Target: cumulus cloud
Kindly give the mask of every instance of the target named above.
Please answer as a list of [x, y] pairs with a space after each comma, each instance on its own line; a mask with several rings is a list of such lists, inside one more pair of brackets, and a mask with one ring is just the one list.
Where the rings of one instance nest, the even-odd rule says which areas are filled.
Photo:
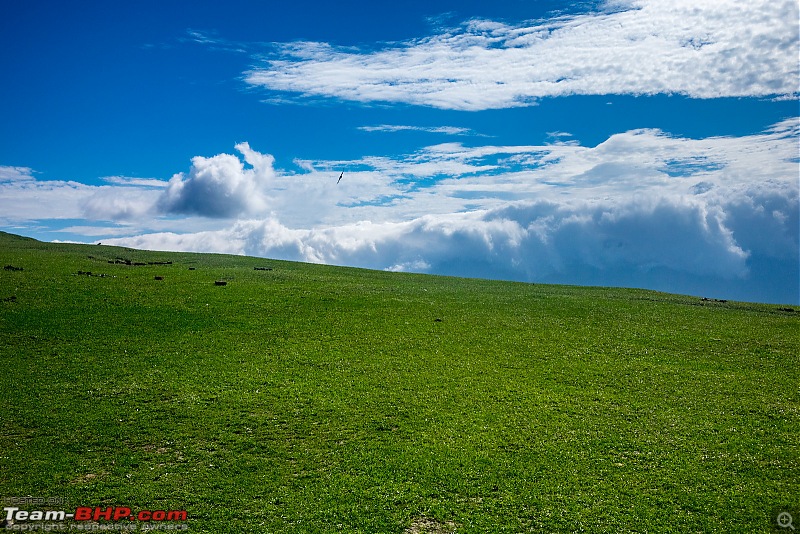
[[797, 97], [798, 3], [794, 0], [719, 0], [712, 2], [641, 0], [623, 0], [604, 3], [598, 11], [513, 25], [477, 19], [432, 36], [399, 43], [390, 43], [376, 50], [345, 49], [314, 41], [275, 45], [275, 53], [245, 74], [246, 83], [274, 91], [363, 102], [400, 102], [446, 109], [475, 110], [532, 105], [538, 98], [582, 94], [681, 94], [696, 98], [751, 96]]
[[224, 218], [250, 214], [265, 210], [268, 204], [267, 191], [277, 175], [273, 167], [274, 160], [272, 156], [259, 153], [251, 149], [248, 143], [240, 143], [235, 147], [242, 155], [251, 168], [245, 168], [244, 164], [236, 155], [222, 154], [211, 157], [196, 156], [192, 160], [192, 166], [188, 176], [180, 173], [173, 176], [158, 201], [158, 208], [166, 213], [197, 215]]

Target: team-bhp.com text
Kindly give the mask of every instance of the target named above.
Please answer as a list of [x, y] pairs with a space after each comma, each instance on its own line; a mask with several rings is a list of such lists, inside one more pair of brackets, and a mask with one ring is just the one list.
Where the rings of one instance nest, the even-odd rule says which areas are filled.
[[[186, 523], [174, 523], [187, 521], [187, 512], [183, 510], [142, 510], [135, 512], [130, 507], [77, 507], [73, 513], [62, 510], [22, 510], [18, 507], [8, 506], [3, 508], [5, 515], [3, 522], [6, 530], [25, 531], [62, 531], [66, 530], [97, 531], [163, 531], [188, 530]], [[69, 519], [69, 524], [63, 523]], [[97, 523], [103, 521], [112, 523]]]

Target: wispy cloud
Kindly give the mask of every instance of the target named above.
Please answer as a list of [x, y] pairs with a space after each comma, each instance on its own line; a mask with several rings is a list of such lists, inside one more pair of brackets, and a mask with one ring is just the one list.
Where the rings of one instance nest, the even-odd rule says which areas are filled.
[[583, 94], [682, 94], [694, 98], [750, 96], [797, 97], [798, 3], [794, 0], [721, 0], [710, 2], [640, 0], [607, 1], [599, 11], [513, 25], [474, 19], [440, 34], [401, 43], [390, 43], [376, 50], [342, 49], [325, 43], [301, 42], [275, 45], [276, 52], [244, 74], [247, 83], [273, 91], [309, 97], [327, 97], [362, 102], [400, 102], [446, 109], [474, 110], [532, 105], [539, 98]]
[[446, 126], [437, 126], [433, 127], [404, 125], [395, 125], [383, 124], [374, 126], [362, 126], [357, 129], [368, 132], [384, 132], [389, 133], [405, 131], [411, 131], [433, 133], [463, 136], [477, 136], [486, 137], [469, 128]]
[[249, 53], [250, 45], [244, 43], [232, 41], [221, 37], [214, 31], [205, 31], [194, 29], [187, 29], [185, 37], [179, 38], [178, 42], [187, 42], [194, 43], [206, 46], [212, 50], [228, 52], [243, 53]]
[[165, 181], [154, 178], [145, 178], [121, 176], [107, 176], [100, 179], [107, 183], [115, 185], [140, 187], [161, 188], [165, 188], [169, 184]]
[[0, 182], [25, 181], [34, 179], [34, 172], [31, 168], [14, 166], [0, 166]]

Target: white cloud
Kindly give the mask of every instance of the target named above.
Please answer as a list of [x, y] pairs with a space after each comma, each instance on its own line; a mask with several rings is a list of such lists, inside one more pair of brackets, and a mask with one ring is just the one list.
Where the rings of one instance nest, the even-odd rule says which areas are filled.
[[186, 36], [178, 39], [179, 42], [190, 42], [207, 46], [212, 50], [218, 51], [240, 53], [248, 53], [248, 45], [221, 38], [213, 32], [210, 33], [198, 30], [188, 29], [186, 32]]
[[251, 149], [247, 143], [239, 143], [235, 148], [243, 155], [245, 162], [252, 167], [247, 169], [238, 157], [227, 154], [220, 154], [209, 158], [197, 156], [192, 159], [192, 167], [187, 177], [182, 173], [172, 176], [158, 203], [159, 209], [166, 213], [196, 215], [226, 218], [264, 211], [268, 205], [267, 193], [277, 175], [273, 167], [274, 160], [273, 156], [261, 154]]
[[717, 0], [713, 2], [642, 0], [607, 2], [603, 10], [514, 25], [476, 19], [434, 36], [401, 43], [391, 43], [378, 50], [339, 49], [324, 43], [304, 42], [276, 45], [276, 54], [244, 75], [247, 83], [274, 91], [363, 102], [401, 102], [447, 109], [473, 110], [531, 105], [538, 98], [582, 94], [681, 94], [696, 98], [759, 96], [787, 97], [798, 94], [798, 3], [794, 0]]
[[120, 176], [109, 176], [100, 178], [105, 182], [113, 185], [130, 186], [157, 188], [164, 188], [169, 184], [165, 181], [153, 178], [144, 178]]
[[448, 135], [477, 136], [481, 135], [468, 128], [448, 126], [428, 127], [423, 126], [397, 125], [382, 124], [375, 126], [362, 126], [357, 129], [368, 132], [387, 132], [389, 133], [403, 131], [417, 131], [431, 133], [439, 133]]
[[0, 182], [10, 182], [21, 181], [34, 180], [33, 169], [26, 167], [4, 166], [0, 166]]
[[7, 182], [0, 181], [0, 216], [2, 220], [14, 222], [38, 220], [43, 219], [66, 219], [73, 218], [77, 219], [83, 217], [83, 211], [80, 206], [81, 202], [94, 193], [94, 188], [76, 182], [56, 181], [42, 181], [33, 179], [32, 175], [28, 174], [19, 179], [15, 179]]
[[426, 272], [431, 269], [431, 265], [422, 259], [416, 259], [416, 260], [400, 263], [387, 267], [385, 270], [392, 272]]
[[130, 220], [153, 215], [153, 207], [158, 197], [158, 191], [148, 187], [93, 186], [71, 181], [51, 180], [37, 180], [30, 174], [20, 179], [11, 181], [0, 181], [0, 219], [12, 223], [24, 221], [70, 219], [108, 220]]
[[82, 213], [82, 218], [93, 220], [118, 221], [134, 221], [155, 215], [153, 207], [159, 197], [159, 192], [149, 187], [136, 187], [129, 185], [116, 187], [108, 186], [93, 187], [91, 193], [79, 200], [78, 205]]

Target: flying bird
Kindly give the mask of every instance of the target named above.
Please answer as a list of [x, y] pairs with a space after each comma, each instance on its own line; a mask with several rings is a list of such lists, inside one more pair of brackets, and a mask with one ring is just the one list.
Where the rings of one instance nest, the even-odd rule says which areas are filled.
[[337, 181], [337, 185], [340, 182], [343, 176], [343, 171], [342, 171]]

